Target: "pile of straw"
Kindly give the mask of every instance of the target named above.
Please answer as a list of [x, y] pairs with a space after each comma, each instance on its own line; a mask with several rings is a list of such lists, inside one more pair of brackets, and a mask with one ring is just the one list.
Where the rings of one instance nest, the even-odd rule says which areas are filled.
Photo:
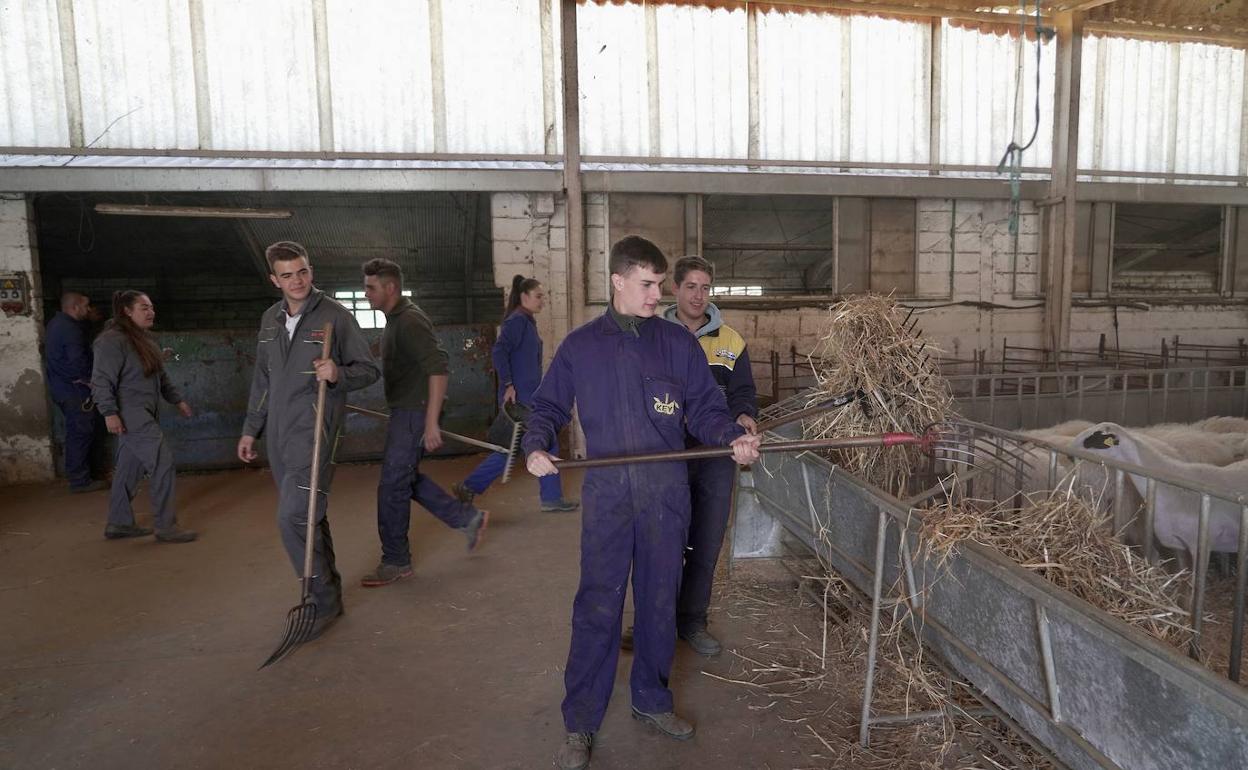
[[922, 533], [926, 547], [941, 561], [948, 559], [959, 544], [968, 541], [994, 548], [1018, 564], [1093, 605], [1171, 645], [1184, 649], [1192, 636], [1190, 613], [1179, 606], [1186, 573], [1173, 574], [1148, 563], [1140, 554], [1115, 538], [1110, 517], [1097, 511], [1098, 505], [1081, 497], [1067, 485], [1051, 493], [1026, 497], [1020, 509], [993, 501], [961, 499], [924, 511]]
[[[845, 407], [835, 409], [805, 423], [804, 434], [807, 438], [827, 438], [891, 432], [923, 433], [930, 425], [944, 420], [951, 410], [952, 398], [948, 384], [939, 373], [934, 347], [924, 345], [917, 334], [917, 319], [911, 319], [891, 296], [865, 295], [839, 302], [830, 308], [826, 331], [810, 357], [817, 383], [809, 402], [813, 404], [848, 393], [861, 391], [862, 397]], [[832, 453], [830, 459], [858, 477], [890, 493], [903, 494], [914, 468], [918, 468], [923, 453], [915, 447], [868, 451], [856, 450]]]
[[[871, 712], [892, 715], [934, 710], [945, 711], [945, 717], [872, 727], [870, 747], [863, 748], [858, 741], [862, 688], [865, 680], [869, 602], [839, 577], [811, 575], [801, 578], [807, 590], [794, 592], [791, 584], [757, 581], [740, 574], [721, 586], [720, 608], [729, 616], [752, 627], [727, 653], [730, 668], [723, 674], [702, 670], [704, 676], [745, 689], [751, 699], [750, 710], [774, 714], [782, 729], [788, 728], [810, 761], [786, 766], [815, 769], [880, 770], [955, 768], [1046, 768], [1050, 766], [997, 720], [984, 716], [965, 683], [948, 678], [923, 656], [905, 620], [888, 620], [894, 613], [886, 611]], [[805, 564], [814, 572], [821, 571], [818, 564]]]

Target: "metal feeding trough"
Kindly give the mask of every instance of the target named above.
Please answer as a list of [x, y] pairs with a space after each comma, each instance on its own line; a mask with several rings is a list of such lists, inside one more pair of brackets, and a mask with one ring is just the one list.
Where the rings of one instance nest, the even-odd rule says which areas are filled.
[[[880, 605], [894, 591], [911, 605], [922, 640], [953, 670], [977, 689], [987, 704], [1059, 762], [1073, 768], [1248, 768], [1248, 691], [1167, 646], [1014, 564], [996, 551], [967, 542], [940, 568], [919, 548], [918, 533], [922, 505], [942, 495], [939, 485], [902, 500], [851, 476], [817, 455], [789, 453], [762, 457], [738, 488], [733, 539], [734, 558], [779, 555], [786, 532], [874, 601], [861, 737], [866, 741], [872, 724], [888, 719], [871, 714], [871, 697]], [[789, 439], [801, 435], [796, 424], [772, 431], [771, 439]]]

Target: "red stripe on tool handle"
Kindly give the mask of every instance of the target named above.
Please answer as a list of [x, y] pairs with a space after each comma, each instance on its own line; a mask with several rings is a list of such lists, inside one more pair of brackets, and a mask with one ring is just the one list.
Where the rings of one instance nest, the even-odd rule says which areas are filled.
[[891, 446], [915, 444], [919, 444], [923, 442], [923, 437], [914, 434], [901, 432], [884, 433], [881, 442], [883, 446]]

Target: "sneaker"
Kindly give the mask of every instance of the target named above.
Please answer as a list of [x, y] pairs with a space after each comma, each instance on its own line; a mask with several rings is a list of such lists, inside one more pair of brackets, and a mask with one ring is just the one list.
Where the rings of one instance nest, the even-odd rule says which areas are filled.
[[579, 509], [579, 501], [571, 501], [563, 499], [550, 502], [542, 502], [540, 508], [541, 512], [570, 512]]
[[139, 527], [135, 525], [120, 525], [108, 524], [104, 532], [105, 539], [117, 539], [141, 537], [147, 536], [153, 534], [154, 530], [149, 528]]
[[557, 755], [556, 761], [557, 767], [561, 770], [583, 770], [588, 767], [593, 737], [593, 733], [569, 732]]
[[160, 543], [185, 543], [194, 541], [197, 537], [197, 533], [193, 531], [181, 529], [176, 526], [170, 529], [156, 532], [156, 540]]
[[477, 509], [475, 516], [461, 530], [466, 536], [468, 543], [467, 548], [469, 552], [476, 550], [480, 545], [484, 538], [484, 534], [488, 525], [489, 515], [489, 511]]
[[72, 494], [79, 494], [92, 492], [108, 488], [109, 484], [103, 480], [93, 480], [81, 485], [71, 485], [68, 491]]
[[390, 584], [412, 575], [413, 571], [411, 564], [403, 565], [394, 565], [381, 562], [374, 571], [364, 576], [361, 580], [361, 585], [365, 587], [376, 587]]
[[451, 491], [456, 499], [462, 503], [471, 504], [476, 495], [476, 493], [466, 487], [461, 481], [452, 485]]
[[634, 647], [634, 626], [630, 626], [622, 633], [620, 647], [621, 651], [632, 651]]
[[693, 650], [699, 654], [709, 657], [722, 653], [722, 644], [704, 628], [691, 631], [678, 633], [678, 637], [686, 641]]
[[693, 737], [695, 729], [692, 724], [670, 711], [666, 712], [650, 714], [642, 712], [634, 707], [632, 711], [633, 717], [639, 721], [654, 727], [667, 736], [680, 740], [687, 740]]

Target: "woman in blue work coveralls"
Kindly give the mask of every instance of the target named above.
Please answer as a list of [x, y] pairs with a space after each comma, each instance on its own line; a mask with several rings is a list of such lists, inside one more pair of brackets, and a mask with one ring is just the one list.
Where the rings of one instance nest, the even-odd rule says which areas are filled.
[[[535, 316], [544, 308], [545, 294], [542, 284], [537, 279], [516, 275], [513, 280], [506, 311], [492, 354], [493, 363], [499, 379], [499, 407], [516, 402], [530, 407], [534, 392], [541, 381], [543, 344], [536, 327]], [[452, 490], [461, 501], [470, 504], [475, 496], [483, 493], [505, 470], [506, 455], [492, 452], [463, 482], [453, 485]], [[564, 500], [559, 476], [551, 475], [539, 479], [541, 510], [547, 512], [567, 512], [577, 510], [579, 502]], [[557, 454], [557, 440], [548, 449], [553, 454]]]

